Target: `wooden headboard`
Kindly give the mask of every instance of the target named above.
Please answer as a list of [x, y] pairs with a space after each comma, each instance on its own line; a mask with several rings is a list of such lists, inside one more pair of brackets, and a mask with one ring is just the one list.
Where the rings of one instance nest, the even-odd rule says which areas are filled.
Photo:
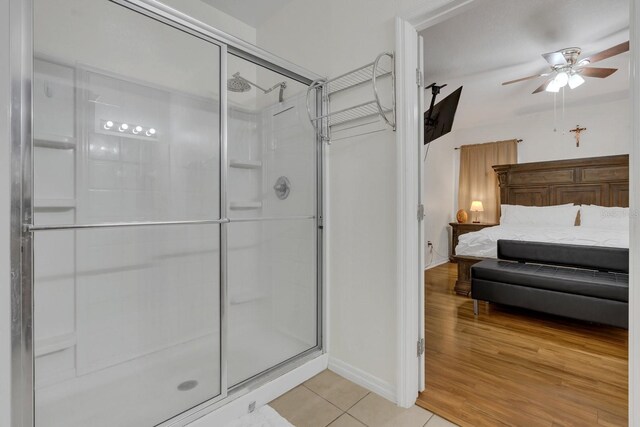
[[544, 206], [565, 204], [570, 203], [625, 207], [629, 207], [629, 155], [612, 156], [565, 160], [492, 166], [499, 178], [501, 204], [513, 204], [531, 206]]

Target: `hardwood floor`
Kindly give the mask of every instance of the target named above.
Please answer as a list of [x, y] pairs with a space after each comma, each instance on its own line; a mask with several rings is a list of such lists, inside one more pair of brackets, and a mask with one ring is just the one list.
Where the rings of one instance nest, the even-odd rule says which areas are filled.
[[455, 264], [445, 264], [426, 271], [426, 390], [419, 396], [417, 404], [462, 426], [627, 426], [628, 357], [627, 353], [628, 335], [626, 330], [580, 322], [492, 304], [480, 303], [480, 315], [474, 318], [471, 299], [452, 293], [457, 271]]

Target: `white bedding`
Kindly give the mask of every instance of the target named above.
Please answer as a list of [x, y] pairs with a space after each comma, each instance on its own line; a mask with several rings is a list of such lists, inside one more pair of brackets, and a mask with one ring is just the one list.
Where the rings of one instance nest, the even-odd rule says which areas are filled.
[[497, 258], [497, 240], [502, 239], [553, 243], [582, 245], [629, 248], [629, 230], [625, 228], [613, 229], [594, 228], [575, 226], [531, 226], [517, 225], [513, 226], [505, 225], [489, 227], [476, 232], [467, 233], [459, 236], [459, 241], [455, 251], [456, 255]]

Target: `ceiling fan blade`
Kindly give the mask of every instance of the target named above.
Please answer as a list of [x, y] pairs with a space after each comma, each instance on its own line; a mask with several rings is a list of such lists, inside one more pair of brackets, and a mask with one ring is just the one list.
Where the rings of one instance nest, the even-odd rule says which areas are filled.
[[591, 64], [625, 52], [629, 50], [629, 40], [620, 44], [607, 49], [583, 59], [578, 62], [582, 62]]
[[551, 74], [552, 73], [546, 73], [542, 74], [534, 75], [505, 82], [502, 83], [502, 85], [506, 85], [523, 81], [527, 80], [534, 79], [542, 77], [545, 77]]
[[534, 94], [539, 93], [545, 91], [547, 87], [553, 80], [554, 79], [549, 79], [535, 90], [531, 93]]
[[582, 75], [587, 77], [606, 78], [618, 70], [614, 68], [588, 67], [587, 68], [583, 68], [578, 72]]
[[552, 67], [558, 65], [566, 65], [567, 63], [566, 59], [562, 53], [563, 52], [555, 51], [557, 52], [553, 52], [542, 54], [544, 58]]

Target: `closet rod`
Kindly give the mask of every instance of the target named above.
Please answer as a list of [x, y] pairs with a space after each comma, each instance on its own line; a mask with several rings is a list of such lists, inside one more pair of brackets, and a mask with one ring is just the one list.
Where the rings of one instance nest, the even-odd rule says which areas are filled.
[[[523, 142], [523, 139], [517, 139], [516, 142], [519, 143]], [[458, 150], [462, 147], [455, 147], [454, 150]]]

